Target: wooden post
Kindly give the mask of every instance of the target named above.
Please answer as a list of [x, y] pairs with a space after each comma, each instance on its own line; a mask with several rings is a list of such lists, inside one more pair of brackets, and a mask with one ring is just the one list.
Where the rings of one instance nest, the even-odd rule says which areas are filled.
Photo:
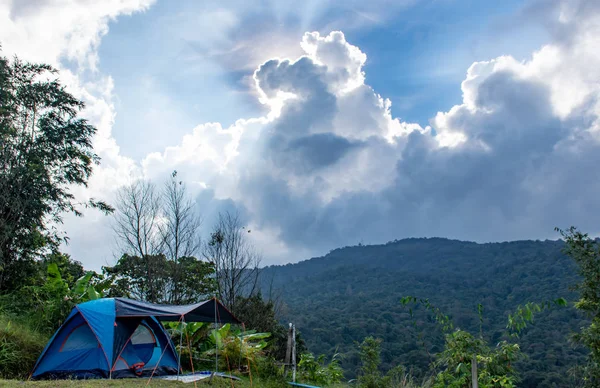
[[472, 361], [472, 388], [478, 388], [478, 379], [477, 362], [476, 355], [474, 355]]
[[296, 340], [295, 329], [295, 325], [293, 325], [292, 328], [292, 358], [293, 382], [295, 382], [296, 378]]
[[286, 351], [284, 373], [286, 377], [289, 371], [289, 368], [291, 364], [292, 344], [292, 339], [293, 335], [292, 330], [292, 323], [289, 323], [289, 327], [287, 345]]

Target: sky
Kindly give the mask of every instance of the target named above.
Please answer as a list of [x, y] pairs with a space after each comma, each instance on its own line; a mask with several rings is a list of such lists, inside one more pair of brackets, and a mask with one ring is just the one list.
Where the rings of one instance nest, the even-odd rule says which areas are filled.
[[[575, 225], [592, 234], [599, 234], [600, 186], [600, 2], [589, 0], [396, 0], [299, 1], [178, 0], [0, 0], [0, 40], [3, 55], [53, 64], [70, 92], [87, 103], [82, 115], [98, 128], [93, 147], [102, 159], [86, 188], [73, 188], [77, 198], [113, 201], [117, 190], [139, 178], [161, 183], [175, 170], [188, 187], [203, 218], [203, 234], [207, 236], [220, 211], [237, 211], [252, 232], [248, 235], [267, 265], [288, 263], [320, 255], [340, 246], [381, 243], [408, 237], [444, 237], [481, 242], [557, 238], [554, 228]], [[87, 209], [83, 218], [67, 216], [62, 227], [71, 240], [63, 249], [92, 270], [114, 263], [119, 255], [109, 217]]]

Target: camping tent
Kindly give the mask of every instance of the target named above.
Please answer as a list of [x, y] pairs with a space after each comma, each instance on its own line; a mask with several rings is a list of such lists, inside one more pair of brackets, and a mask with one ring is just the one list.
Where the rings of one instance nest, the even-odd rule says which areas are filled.
[[178, 306], [153, 304], [122, 298], [105, 298], [83, 303], [75, 306], [63, 324], [50, 340], [38, 360], [32, 373], [33, 379], [64, 378], [114, 378], [174, 374], [178, 373], [178, 358], [174, 346], [160, 321], [185, 321], [231, 323], [241, 323], [221, 303], [213, 299], [195, 304]]

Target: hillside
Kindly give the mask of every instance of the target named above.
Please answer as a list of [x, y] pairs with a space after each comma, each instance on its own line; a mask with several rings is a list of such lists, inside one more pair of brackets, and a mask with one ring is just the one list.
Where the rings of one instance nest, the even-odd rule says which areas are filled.
[[[427, 298], [452, 318], [456, 326], [475, 333], [479, 331], [478, 302], [484, 306], [483, 332], [492, 344], [502, 338], [508, 315], [520, 304], [553, 300], [561, 296], [572, 302], [576, 298], [568, 288], [577, 281], [574, 264], [561, 253], [562, 241], [524, 241], [482, 244], [437, 238], [400, 240], [381, 245], [348, 247], [334, 250], [325, 256], [283, 266], [272, 266], [265, 269], [265, 279], [272, 279], [274, 288], [280, 292], [285, 304], [285, 319], [296, 324], [311, 351], [331, 355], [338, 351], [344, 355], [343, 362], [347, 377], [352, 377], [358, 360], [355, 343], [372, 334], [384, 340], [382, 356], [384, 369], [400, 364], [410, 368], [417, 374], [426, 373], [430, 358], [418, 337], [421, 332], [431, 354], [441, 349], [443, 335], [423, 311], [417, 312], [418, 324], [415, 330], [407, 312], [398, 301], [405, 295]], [[519, 363], [523, 387], [569, 386], [568, 370], [585, 357], [585, 350], [572, 347], [567, 337], [582, 324], [582, 316], [570, 307], [542, 312], [520, 337], [520, 344], [527, 358]]]

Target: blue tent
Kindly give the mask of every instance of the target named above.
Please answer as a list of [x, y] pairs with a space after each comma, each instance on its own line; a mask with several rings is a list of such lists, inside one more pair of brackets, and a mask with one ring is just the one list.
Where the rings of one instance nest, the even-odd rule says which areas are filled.
[[122, 298], [104, 298], [77, 305], [51, 339], [37, 361], [32, 374], [32, 379], [79, 378], [116, 378], [155, 375], [178, 374], [178, 357], [174, 346], [160, 321], [194, 321], [228, 323], [241, 323], [221, 303], [214, 299], [190, 305], [178, 306], [153, 304]]

